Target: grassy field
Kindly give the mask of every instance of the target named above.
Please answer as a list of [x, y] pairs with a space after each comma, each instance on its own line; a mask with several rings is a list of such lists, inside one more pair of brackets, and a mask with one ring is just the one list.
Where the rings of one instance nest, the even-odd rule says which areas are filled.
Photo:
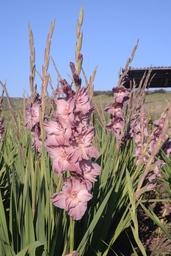
[[[165, 93], [151, 93], [148, 95], [146, 97], [145, 111], [147, 112], [147, 115], [153, 117], [153, 119], [158, 118], [159, 116], [167, 106], [171, 99], [171, 91], [169, 91]], [[113, 97], [110, 97], [104, 94], [100, 94], [102, 95], [94, 96], [93, 99], [93, 103], [101, 112], [101, 109], [104, 109], [109, 103], [113, 102]], [[10, 98], [10, 101], [13, 108], [15, 112], [18, 112], [18, 109], [22, 115], [23, 109], [23, 99], [21, 98]], [[8, 103], [6, 97], [3, 98], [2, 109], [2, 114], [5, 118], [6, 116], [6, 121], [9, 120], [11, 120]], [[26, 99], [26, 106], [28, 101]]]
[[[165, 93], [150, 93], [150, 94], [146, 96], [145, 106], [145, 110], [148, 116], [152, 116], [154, 118], [158, 118], [159, 116], [167, 106], [171, 99], [171, 92], [169, 91]], [[100, 95], [93, 97], [93, 102], [100, 110], [102, 106], [103, 110], [109, 103], [113, 102], [113, 97], [110, 97], [104, 94], [103, 94], [101, 95]]]
[[170, 91], [165, 93], [160, 93], [150, 94], [146, 96], [146, 101], [145, 108], [148, 114], [154, 116], [155, 114], [157, 118], [163, 111], [167, 106], [171, 100], [171, 93]]

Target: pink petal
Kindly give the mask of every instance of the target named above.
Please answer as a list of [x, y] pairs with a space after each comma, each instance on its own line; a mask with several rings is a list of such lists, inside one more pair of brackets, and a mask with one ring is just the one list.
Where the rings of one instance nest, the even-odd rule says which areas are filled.
[[87, 208], [87, 203], [85, 202], [80, 202], [76, 207], [72, 208], [69, 209], [68, 213], [73, 219], [74, 220], [80, 220], [84, 214]]
[[61, 190], [61, 192], [57, 194], [56, 192], [51, 198], [51, 202], [57, 207], [62, 208], [60, 209], [65, 209], [66, 211], [66, 204], [65, 199], [66, 201], [66, 196]]

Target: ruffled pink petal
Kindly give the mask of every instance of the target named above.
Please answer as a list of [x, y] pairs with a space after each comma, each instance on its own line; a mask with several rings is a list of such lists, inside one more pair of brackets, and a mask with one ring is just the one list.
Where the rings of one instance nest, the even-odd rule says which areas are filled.
[[[77, 195], [78, 201], [86, 202], [92, 199], [92, 195], [90, 194], [86, 188], [82, 188], [78, 193]], [[85, 184], [84, 185], [85, 187]]]
[[57, 207], [62, 208], [60, 209], [65, 209], [66, 211], [66, 200], [65, 202], [66, 198], [66, 194], [62, 191], [59, 193], [55, 193], [51, 198], [51, 202]]
[[92, 146], [88, 148], [90, 158], [91, 157], [92, 159], [92, 157], [95, 158], [99, 158], [100, 154], [98, 150], [98, 149], [93, 146]]
[[85, 213], [85, 212], [87, 208], [87, 202], [80, 202], [76, 207], [72, 208], [71, 207], [68, 211], [68, 213], [73, 219], [74, 220], [80, 220]]

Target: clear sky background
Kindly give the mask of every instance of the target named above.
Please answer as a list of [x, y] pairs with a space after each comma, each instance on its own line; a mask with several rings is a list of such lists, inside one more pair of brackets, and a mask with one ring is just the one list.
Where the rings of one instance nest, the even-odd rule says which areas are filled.
[[[98, 66], [94, 84], [96, 90], [110, 90], [117, 85], [118, 79], [118, 72], [120, 68], [124, 68], [127, 60], [131, 56], [132, 50], [139, 37], [139, 44], [133, 61], [131, 67], [167, 66], [171, 66], [171, 0], [121, 0], [84, 0], [84, 16], [82, 29], [83, 33], [83, 41], [81, 54], [83, 54], [83, 67], [88, 78], [89, 78], [97, 64]], [[24, 90], [30, 94], [29, 80], [30, 71], [29, 56], [30, 58], [28, 28], [28, 21], [30, 23], [33, 34], [36, 57], [36, 68], [42, 75], [42, 66], [44, 63], [44, 52], [51, 22], [56, 19], [54, 31], [51, 43], [50, 55], [52, 56], [63, 79], [70, 80], [66, 73], [71, 74], [69, 65], [70, 61], [75, 62], [76, 24], [81, 6], [82, 1], [78, 0], [51, 0], [47, 1], [43, 0], [24, 0], [6, 1], [0, 0], [0, 80], [4, 83], [7, 78], [7, 87], [10, 97], [22, 97]], [[53, 87], [56, 88], [57, 84], [57, 75], [51, 60], [48, 71], [52, 78]], [[35, 79], [40, 93], [41, 81], [37, 74]], [[83, 81], [82, 85], [86, 84]], [[52, 94], [49, 89], [50, 95]]]

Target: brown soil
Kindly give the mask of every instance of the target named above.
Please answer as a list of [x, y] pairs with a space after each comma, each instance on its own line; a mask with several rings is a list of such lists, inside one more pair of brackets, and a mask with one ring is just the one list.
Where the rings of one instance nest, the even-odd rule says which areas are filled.
[[[154, 256], [167, 255], [171, 255], [171, 241], [148, 216], [143, 209], [140, 209], [137, 215], [138, 217], [139, 231], [139, 235], [140, 239], [144, 246], [147, 256], [153, 255]], [[134, 255], [131, 245], [132, 243], [138, 255], [140, 256], [142, 255], [133, 237], [132, 232], [129, 228], [119, 236], [113, 248], [117, 255], [132, 256]], [[168, 230], [171, 235], [171, 204], [167, 202], [165, 203], [161, 203], [153, 203], [145, 206], [149, 209], [153, 211]], [[164, 190], [162, 186], [158, 186], [158, 191], [164, 194]], [[115, 255], [112, 251], [110, 251], [109, 256]]]

